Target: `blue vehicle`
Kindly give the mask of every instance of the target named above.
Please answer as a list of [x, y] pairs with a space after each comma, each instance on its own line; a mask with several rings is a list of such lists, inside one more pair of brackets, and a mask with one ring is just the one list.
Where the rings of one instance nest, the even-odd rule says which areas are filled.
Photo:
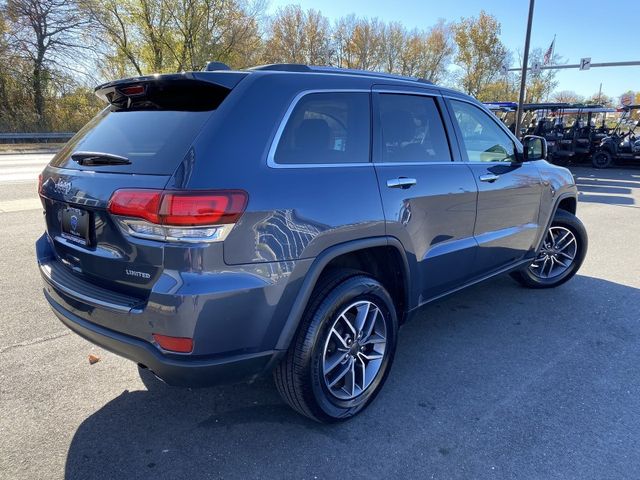
[[587, 235], [576, 215], [577, 189], [570, 171], [547, 163], [545, 139], [531, 136], [521, 142], [481, 104], [470, 96], [416, 79], [368, 72], [301, 65], [270, 65], [237, 72], [216, 64], [207, 71], [131, 78], [100, 85], [95, 92], [107, 105], [52, 160], [42, 173], [38, 190], [44, 206], [46, 231], [36, 243], [37, 259], [44, 282], [44, 294], [56, 316], [72, 330], [93, 343], [130, 359], [171, 385], [198, 386], [235, 381], [272, 373], [283, 399], [300, 413], [323, 423], [348, 419], [370, 404], [388, 377], [396, 348], [399, 326], [425, 303], [505, 272], [529, 288], [556, 287], [576, 274], [587, 252]]

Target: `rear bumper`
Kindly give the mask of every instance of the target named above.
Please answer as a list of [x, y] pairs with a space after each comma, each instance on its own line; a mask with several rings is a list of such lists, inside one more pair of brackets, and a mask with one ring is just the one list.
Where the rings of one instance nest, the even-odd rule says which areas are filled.
[[81, 318], [66, 310], [53, 299], [45, 289], [45, 296], [58, 319], [67, 327], [85, 339], [109, 351], [143, 365], [169, 385], [191, 387], [202, 387], [248, 379], [264, 372], [270, 363], [277, 355], [276, 351], [214, 359], [187, 357], [170, 357], [162, 353], [153, 345], [145, 341], [99, 326]]
[[[44, 293], [57, 317], [69, 328], [86, 339], [108, 350], [145, 366], [168, 384], [184, 386], [204, 386], [248, 379], [269, 371], [283, 352], [276, 346], [298, 287], [297, 282], [290, 282], [295, 262], [226, 267], [221, 271], [203, 273], [166, 271], [155, 285], [146, 301], [137, 299], [96, 286], [80, 275], [75, 275], [57, 260], [46, 234], [36, 242], [37, 257], [44, 285]], [[174, 353], [160, 348], [153, 338], [153, 334], [193, 338], [194, 350], [189, 354]]]

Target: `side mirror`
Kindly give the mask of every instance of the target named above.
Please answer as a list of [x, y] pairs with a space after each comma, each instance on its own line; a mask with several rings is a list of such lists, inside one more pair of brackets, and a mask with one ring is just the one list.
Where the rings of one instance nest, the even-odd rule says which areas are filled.
[[539, 136], [529, 135], [524, 137], [523, 142], [523, 161], [530, 161], [543, 160], [547, 158], [547, 143], [545, 138]]

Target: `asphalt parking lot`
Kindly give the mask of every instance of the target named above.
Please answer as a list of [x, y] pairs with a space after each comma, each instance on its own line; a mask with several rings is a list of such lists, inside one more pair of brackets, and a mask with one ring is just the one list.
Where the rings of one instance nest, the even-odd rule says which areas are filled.
[[[50, 312], [41, 292], [32, 246], [44, 228], [35, 193], [35, 179], [47, 156], [0, 157], [0, 479], [186, 478], [417, 478], [640, 479], [640, 198], [640, 169], [573, 169], [581, 190], [578, 212], [590, 234], [590, 252], [577, 278], [553, 291], [528, 291], [503, 276], [425, 307], [419, 318], [402, 328], [396, 361], [385, 388], [369, 409], [348, 423], [324, 427], [300, 417], [283, 404], [269, 378], [254, 383], [195, 390], [169, 388], [149, 378], [143, 384], [133, 363], [101, 350], [67, 331]], [[91, 366], [87, 359], [92, 352], [102, 360]]]

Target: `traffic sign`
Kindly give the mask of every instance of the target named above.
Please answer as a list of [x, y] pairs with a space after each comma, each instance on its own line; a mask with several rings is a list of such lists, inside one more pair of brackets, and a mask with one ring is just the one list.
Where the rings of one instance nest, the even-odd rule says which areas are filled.
[[623, 94], [620, 98], [620, 101], [621, 105], [626, 106], [633, 104], [634, 98], [632, 94], [630, 93], [625, 93], [627, 94]]
[[536, 75], [541, 73], [541, 67], [542, 67], [541, 63], [537, 60], [532, 62], [531, 69], [532, 73]]
[[579, 69], [582, 70], [589, 70], [591, 67], [591, 57], [584, 57], [586, 58], [581, 58], [580, 62], [580, 66]]

